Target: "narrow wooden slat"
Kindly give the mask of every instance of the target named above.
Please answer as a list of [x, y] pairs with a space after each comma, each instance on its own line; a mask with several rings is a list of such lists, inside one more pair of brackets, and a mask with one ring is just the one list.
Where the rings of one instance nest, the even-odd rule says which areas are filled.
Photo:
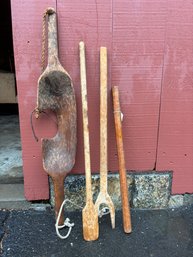
[[107, 188], [107, 175], [108, 171], [107, 144], [107, 48], [105, 47], [101, 47], [100, 50], [100, 191], [95, 204], [95, 205], [99, 211], [100, 204], [104, 204], [108, 206], [110, 214], [112, 228], [115, 228], [115, 210], [114, 205], [110, 196], [108, 193]]
[[98, 239], [99, 234], [98, 217], [98, 212], [93, 202], [92, 192], [91, 185], [91, 178], [90, 155], [89, 133], [88, 114], [87, 92], [86, 71], [85, 48], [84, 42], [81, 41], [79, 44], [80, 58], [80, 68], [81, 88], [82, 106], [83, 126], [84, 148], [85, 165], [86, 187], [86, 204], [82, 212], [83, 232], [83, 236], [86, 241], [90, 241]]

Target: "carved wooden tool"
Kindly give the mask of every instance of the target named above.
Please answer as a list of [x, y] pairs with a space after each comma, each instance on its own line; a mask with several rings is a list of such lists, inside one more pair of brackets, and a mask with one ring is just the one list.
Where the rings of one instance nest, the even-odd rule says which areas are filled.
[[107, 191], [107, 174], [108, 170], [107, 163], [107, 48], [105, 47], [101, 47], [100, 50], [100, 191], [95, 204], [98, 210], [101, 204], [106, 204], [109, 208], [112, 228], [115, 228], [115, 210], [114, 205]]
[[86, 187], [86, 204], [82, 212], [83, 232], [83, 236], [85, 240], [89, 241], [98, 239], [99, 232], [98, 219], [98, 212], [93, 202], [91, 183], [91, 175], [90, 154], [89, 135], [88, 120], [88, 116], [87, 95], [86, 70], [85, 51], [85, 49], [84, 42], [80, 42], [79, 44], [80, 56], [80, 71], [81, 85], [82, 105], [83, 125], [84, 147], [85, 165]]
[[[68, 172], [70, 172], [75, 162], [76, 144], [77, 141], [76, 136], [76, 103], [74, 91], [71, 78], [61, 65], [58, 58], [57, 28], [56, 14], [53, 8], [49, 8], [47, 12], [48, 16], [48, 64], [45, 70], [40, 77], [38, 81], [38, 95], [36, 112], [36, 116], [38, 119], [38, 114], [47, 109], [51, 110], [56, 114], [58, 126], [57, 134], [52, 139], [42, 139], [43, 165], [46, 172], [51, 176], [54, 185], [55, 201], [55, 215], [58, 216], [59, 209], [64, 199], [64, 180]], [[59, 225], [63, 224], [64, 216], [60, 216]]]
[[132, 229], [131, 225], [130, 208], [128, 198], [128, 189], [126, 171], [125, 166], [125, 162], [123, 144], [122, 127], [121, 118], [121, 114], [119, 98], [119, 92], [118, 87], [113, 87], [112, 90], [113, 99], [114, 115], [115, 127], [116, 135], [117, 147], [119, 164], [120, 184], [122, 203], [123, 223], [124, 232], [127, 233], [131, 233]]

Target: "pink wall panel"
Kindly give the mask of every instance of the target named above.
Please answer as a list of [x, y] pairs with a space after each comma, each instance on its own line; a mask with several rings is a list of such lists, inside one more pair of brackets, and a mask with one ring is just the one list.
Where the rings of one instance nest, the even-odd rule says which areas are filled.
[[192, 1], [178, 1], [169, 0], [168, 3], [168, 9], [166, 29], [166, 44], [164, 62], [163, 85], [161, 104], [160, 126], [159, 130], [158, 155], [156, 169], [160, 170], [165, 169], [169, 169], [174, 171], [173, 182], [173, 193], [178, 193], [193, 192], [193, 157], [193, 149], [192, 145], [193, 139], [193, 117], [192, 113], [193, 107], [192, 72], [193, 62], [193, 36], [192, 32], [193, 24], [193, 8]]
[[[166, 1], [155, 1], [144, 0], [140, 1], [113, 1], [113, 37], [112, 70], [112, 85], [119, 85], [122, 106], [122, 110], [124, 114], [123, 129], [127, 169], [136, 170], [150, 170], [155, 169], [157, 139], [159, 110], [160, 104], [160, 98], [163, 62], [165, 28], [166, 6]], [[116, 165], [117, 159], [111, 154], [111, 168]], [[115, 151], [114, 144], [111, 149], [111, 153]]]
[[[111, 1], [96, 0], [86, 0], [82, 1], [76, 0], [65, 0], [67, 1], [58, 0], [57, 5], [59, 30], [60, 44], [60, 59], [64, 67], [67, 69], [71, 76], [74, 84], [76, 94], [78, 115], [78, 141], [76, 163], [72, 172], [77, 173], [84, 172], [83, 140], [82, 125], [81, 99], [79, 69], [79, 50], [78, 45], [81, 40], [85, 41], [86, 51], [87, 77], [88, 97], [89, 122], [90, 136], [91, 160], [91, 167], [93, 172], [99, 171], [99, 106], [100, 102], [99, 97], [100, 90], [99, 79], [99, 50], [100, 46], [106, 46], [108, 50], [109, 80], [109, 89], [111, 85], [110, 80], [111, 52], [112, 38], [112, 6]], [[114, 133], [114, 130], [110, 129], [110, 134]], [[112, 127], [112, 123], [108, 125]]]
[[[41, 49], [42, 15], [46, 7], [51, 6], [56, 8], [58, 16], [59, 44], [59, 55], [62, 64], [72, 77], [76, 94], [78, 114], [78, 142], [76, 163], [72, 173], [84, 173], [84, 167], [80, 81], [79, 72], [79, 53], [78, 44], [81, 39], [86, 43], [87, 76], [92, 172], [99, 172], [99, 50], [100, 46], [107, 46], [109, 71], [108, 83], [109, 119], [108, 133], [109, 151], [109, 170], [114, 171], [118, 170], [118, 164], [113, 120], [111, 90], [112, 85], [119, 85], [122, 110], [124, 114], [123, 129], [126, 163], [126, 169], [133, 170], [174, 170], [173, 193], [193, 192], [192, 160], [193, 152], [192, 144], [193, 140], [193, 117], [192, 113], [193, 105], [192, 77], [193, 55], [193, 34], [191, 33], [193, 25], [193, 7], [191, 1], [155, 0], [113, 0], [109, 1], [97, 0], [60, 0], [34, 1], [12, 0], [12, 15], [17, 84], [18, 88], [21, 134], [22, 138], [25, 190], [27, 200], [47, 199], [49, 195], [48, 181], [47, 176], [42, 167], [41, 150], [41, 142], [36, 143], [33, 138], [30, 126], [30, 114], [36, 103], [37, 81], [41, 71]], [[34, 120], [34, 124], [38, 137], [52, 137], [56, 131], [54, 122], [46, 116], [42, 116], [38, 121]]]
[[[41, 71], [41, 45], [42, 23], [42, 15], [45, 9], [49, 6], [55, 7], [55, 0], [35, 1], [12, 0], [11, 2], [14, 45], [14, 49], [18, 95], [20, 118], [21, 138], [22, 142], [23, 160], [25, 195], [28, 200], [46, 199], [49, 197], [48, 178], [42, 167], [41, 152], [41, 142], [36, 143], [32, 135], [30, 124], [30, 114], [34, 108], [36, 103], [37, 87], [37, 81]], [[49, 125], [47, 118], [43, 117], [40, 121], [35, 122], [36, 131], [39, 137], [50, 136], [54, 130], [52, 124]]]

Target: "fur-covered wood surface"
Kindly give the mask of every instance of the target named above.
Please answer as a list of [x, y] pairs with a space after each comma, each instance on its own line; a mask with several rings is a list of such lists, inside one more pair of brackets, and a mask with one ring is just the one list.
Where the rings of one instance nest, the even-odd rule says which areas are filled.
[[[38, 93], [37, 108], [38, 112], [49, 109], [55, 113], [57, 118], [58, 130], [56, 135], [50, 139], [42, 139], [42, 143], [43, 165], [45, 170], [52, 178], [54, 183], [55, 197], [55, 207], [56, 217], [57, 217], [60, 206], [64, 198], [64, 180], [68, 172], [70, 172], [74, 165], [75, 159], [77, 139], [76, 134], [76, 122], [77, 118], [76, 107], [76, 101], [72, 81], [69, 75], [60, 64], [58, 57], [57, 28], [56, 13], [51, 8], [48, 14], [48, 64], [45, 70], [40, 77], [38, 81]], [[60, 219], [60, 224], [63, 223], [63, 218]]]

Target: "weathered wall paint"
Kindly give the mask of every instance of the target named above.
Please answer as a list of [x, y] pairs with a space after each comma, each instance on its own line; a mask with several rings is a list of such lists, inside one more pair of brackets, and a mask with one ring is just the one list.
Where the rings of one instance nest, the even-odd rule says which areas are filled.
[[[18, 93], [20, 120], [20, 126], [22, 146], [23, 164], [25, 195], [25, 197], [29, 200], [47, 199], [49, 197], [48, 178], [42, 167], [41, 152], [41, 142], [36, 143], [33, 137], [30, 122], [30, 114], [36, 105], [37, 91], [37, 81], [41, 71], [41, 49], [42, 27], [42, 16], [45, 9], [49, 6], [57, 7], [55, 0], [41, 1], [35, 1], [11, 0], [12, 16], [12, 21], [14, 45], [14, 50], [16, 74]], [[38, 137], [49, 135], [54, 132], [49, 123], [48, 117], [42, 117], [40, 121], [34, 121], [34, 123]]]
[[[12, 0], [12, 13], [14, 45], [17, 81], [19, 96], [21, 135], [22, 139], [25, 187], [25, 193], [28, 200], [44, 199], [48, 198], [48, 184], [47, 177], [42, 167], [41, 154], [41, 143], [36, 143], [33, 138], [30, 126], [30, 113], [35, 106], [36, 102], [37, 81], [41, 71], [41, 49], [42, 15], [46, 7], [51, 6], [57, 8], [59, 33], [59, 45], [60, 59], [62, 64], [72, 77], [75, 89], [78, 109], [78, 142], [76, 164], [72, 173], [84, 173], [84, 168], [81, 103], [80, 90], [78, 42], [83, 39], [86, 45], [88, 92], [91, 152], [92, 172], [99, 172], [99, 47], [104, 45], [108, 47], [109, 91], [109, 124], [108, 128], [109, 152], [109, 170], [114, 171], [118, 169], [112, 110], [111, 85], [119, 85], [122, 109], [124, 114], [123, 129], [126, 163], [127, 169], [132, 170], [174, 170], [174, 176], [173, 193], [193, 192], [193, 178], [191, 171], [193, 165], [191, 156], [193, 151], [191, 147], [193, 134], [192, 125], [192, 93], [191, 89], [192, 39], [191, 31], [192, 19], [192, 8], [190, 0], [183, 5], [184, 1], [132, 0], [133, 1], [119, 0], [106, 1], [100, 0], [68, 0], [32, 1]], [[33, 121], [38, 137], [52, 137], [56, 130], [53, 120], [44, 116], [38, 121]]]
[[[156, 1], [142, 0], [144, 1], [113, 1], [113, 28], [112, 71], [112, 85], [119, 85], [122, 108], [124, 115], [123, 127], [125, 150], [125, 155], [127, 168], [133, 170], [151, 170], [155, 169], [159, 111], [162, 74], [164, 47], [165, 20], [166, 18], [166, 0]], [[111, 152], [111, 168], [116, 167], [117, 159], [113, 157], [116, 151], [114, 145]], [[115, 135], [111, 132], [110, 139]]]
[[160, 170], [167, 169], [174, 171], [173, 182], [173, 192], [178, 193], [193, 192], [193, 71], [193, 35], [192, 31], [193, 27], [193, 4], [191, 0], [184, 1], [182, 0], [175, 1], [169, 0], [168, 3], [166, 27], [165, 46], [164, 63], [164, 67], [161, 103], [161, 110], [159, 130], [158, 152], [156, 169]]
[[[81, 100], [79, 62], [79, 48], [78, 44], [82, 39], [85, 43], [86, 51], [86, 56], [88, 103], [89, 124], [90, 136], [91, 162], [91, 169], [95, 172], [99, 171], [99, 103], [100, 105], [99, 96], [99, 50], [100, 46], [106, 46], [108, 50], [109, 82], [109, 101], [110, 99], [110, 85], [111, 87], [110, 79], [112, 33], [112, 5], [111, 1], [97, 0], [99, 1], [89, 0], [80, 1], [78, 0], [57, 0], [58, 23], [60, 43], [59, 47], [60, 51], [60, 59], [63, 65], [71, 75], [75, 89], [77, 102], [78, 118], [78, 139], [76, 164], [72, 172], [75, 173], [80, 173], [84, 172], [83, 140], [82, 123]], [[109, 123], [111, 135], [114, 131], [110, 123]]]

